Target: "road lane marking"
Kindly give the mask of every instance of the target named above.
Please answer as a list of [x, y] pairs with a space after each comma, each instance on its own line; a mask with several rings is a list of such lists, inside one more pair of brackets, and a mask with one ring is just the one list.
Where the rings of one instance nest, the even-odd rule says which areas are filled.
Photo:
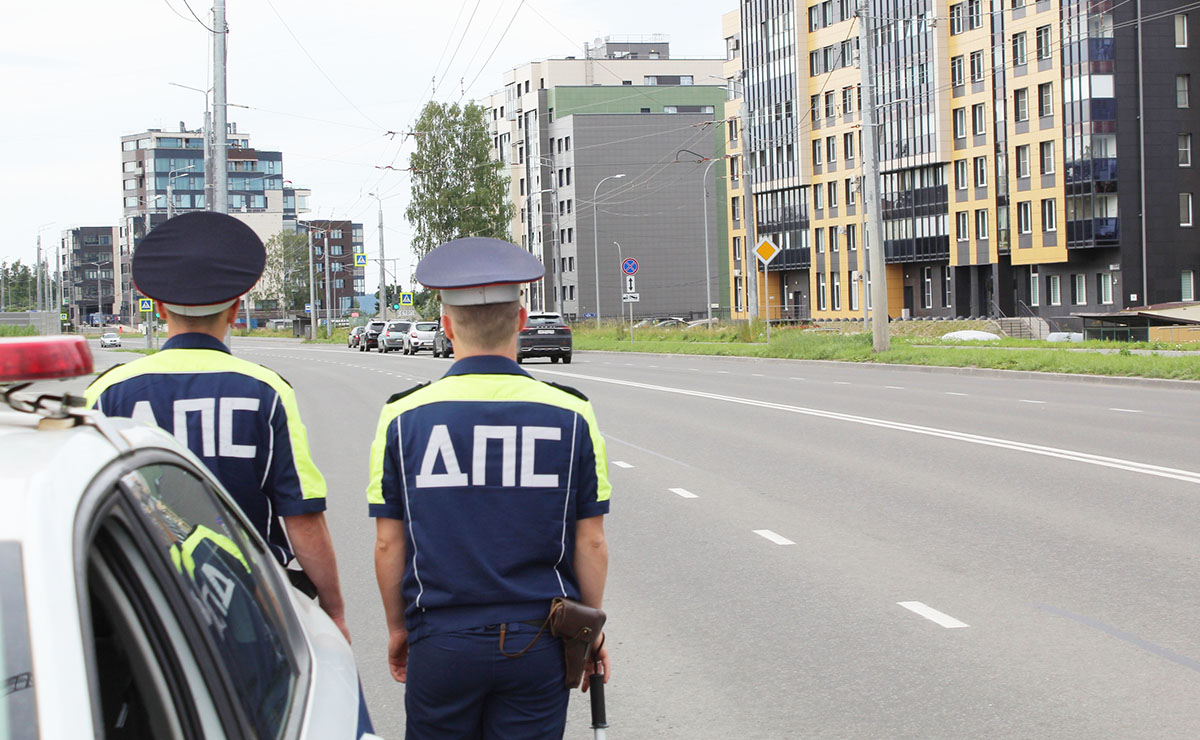
[[1194, 671], [1200, 672], [1200, 661], [1181, 655], [1163, 647], [1150, 642], [1136, 635], [1124, 631], [1089, 617], [1068, 612], [1049, 605], [1036, 604], [1032, 605], [1035, 609], [1072, 620], [1084, 625], [1098, 630], [1134, 646]]
[[1142, 411], [1140, 410], [1129, 409], [1113, 407], [1108, 409], [1108, 410], [1116, 412], [1131, 413], [1142, 413]]
[[803, 381], [806, 379], [799, 377], [791, 377], [788, 379], [793, 380], [799, 381]]
[[759, 373], [752, 373], [752, 376], [755, 377], [765, 377], [763, 374]]
[[1019, 399], [1019, 402], [1025, 403], [1036, 404], [1045, 404], [1047, 401], [1037, 400], [1023, 399]]
[[693, 390], [594, 376], [546, 370], [547, 373], [597, 382], [725, 402], [875, 427], [1027, 453], [1191, 483], [1200, 485], [1200, 472], [1162, 466], [1061, 448], [907, 423], [746, 398]]
[[607, 432], [603, 434], [605, 441], [611, 440], [625, 445], [645, 454], [651, 455], [683, 467], [691, 469], [697, 469], [695, 466], [683, 461], [678, 460], [654, 451], [616, 437]]
[[884, 386], [888, 389], [892, 389], [901, 390], [906, 389], [904, 388], [905, 387], [888, 385], [889, 386]]
[[614, 461], [613, 464], [621, 468], [627, 469], [635, 467], [633, 465], [623, 461]]
[[841, 385], [851, 385], [851, 383], [850, 382], [842, 381], [834, 381], [834, 384]]
[[898, 605], [914, 613], [936, 623], [945, 628], [950, 629], [967, 628], [969, 625], [930, 607], [919, 601], [908, 601], [904, 602], [897, 602]]
[[753, 530], [753, 532], [778, 545], [794, 545], [794, 542], [770, 530], [764, 529], [759, 530]]
[[669, 490], [683, 498], [692, 498], [690, 499], [698, 498], [698, 496], [682, 488], [670, 488]]
[[969, 394], [958, 392], [945, 392], [946, 395], [959, 396], [966, 396]]

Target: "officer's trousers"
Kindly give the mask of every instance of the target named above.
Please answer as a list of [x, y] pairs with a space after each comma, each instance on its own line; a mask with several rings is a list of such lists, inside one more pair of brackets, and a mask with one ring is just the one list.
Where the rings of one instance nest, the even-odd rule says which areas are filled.
[[[501, 655], [499, 647], [500, 625], [490, 626], [425, 637], [410, 646], [405, 701], [407, 721], [406, 740], [548, 740], [563, 737], [569, 694], [564, 684], [564, 664], [561, 641], [545, 632], [526, 653], [515, 659]], [[523, 649], [538, 632], [538, 628], [521, 622], [508, 625], [504, 651], [513, 654]]]

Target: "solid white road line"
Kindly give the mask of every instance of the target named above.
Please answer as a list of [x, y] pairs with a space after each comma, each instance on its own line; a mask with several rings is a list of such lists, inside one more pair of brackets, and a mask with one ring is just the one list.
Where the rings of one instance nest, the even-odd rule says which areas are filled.
[[629, 469], [634, 467], [633, 465], [623, 461], [613, 461], [613, 464], [621, 468]]
[[1142, 413], [1142, 411], [1140, 410], [1129, 409], [1112, 407], [1107, 410], [1116, 412], [1131, 413]]
[[698, 496], [682, 488], [670, 488], [669, 490], [683, 498], [698, 498]]
[[1038, 455], [1181, 481], [1200, 485], [1200, 472], [1173, 468], [1061, 448], [907, 423], [746, 398], [666, 386], [550, 370], [545, 373], [616, 385], [732, 403], [876, 427]]
[[764, 529], [759, 530], [753, 530], [753, 532], [778, 545], [794, 545], [794, 542], [770, 530]]
[[969, 627], [969, 625], [941, 612], [934, 609], [919, 601], [907, 601], [905, 602], [897, 602], [899, 606], [904, 608], [929, 620], [934, 622], [947, 629], [956, 629]]

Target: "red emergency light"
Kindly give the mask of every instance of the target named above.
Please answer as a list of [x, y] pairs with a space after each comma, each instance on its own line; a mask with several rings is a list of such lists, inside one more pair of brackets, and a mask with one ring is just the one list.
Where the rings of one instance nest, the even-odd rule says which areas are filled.
[[82, 336], [58, 336], [54, 337], [21, 337], [0, 339], [0, 383], [6, 383], [77, 377], [93, 372], [93, 359], [86, 338]]

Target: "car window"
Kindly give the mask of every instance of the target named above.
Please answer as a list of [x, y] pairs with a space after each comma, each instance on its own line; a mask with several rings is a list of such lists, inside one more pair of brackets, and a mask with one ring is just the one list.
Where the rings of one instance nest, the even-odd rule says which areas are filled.
[[526, 326], [549, 325], [554, 325], [561, 324], [562, 322], [561, 318], [557, 315], [529, 315]]
[[434, 322], [422, 322], [416, 324], [415, 329], [418, 331], [435, 331], [437, 328], [437, 324]]
[[3, 677], [2, 698], [0, 702], [0, 737], [4, 740], [35, 740], [38, 736], [34, 682], [23, 575], [22, 553], [18, 542], [0, 542], [0, 669]]
[[292, 648], [287, 638], [287, 621], [281, 607], [288, 596], [278, 591], [266, 575], [272, 565], [263, 551], [204, 481], [182, 468], [162, 464], [143, 467], [121, 479], [124, 486], [131, 493], [156, 543], [156, 547], [196, 611], [218, 658], [224, 665], [231, 687], [260, 738], [277, 738], [284, 731], [291, 704], [298, 688], [307, 652]]

